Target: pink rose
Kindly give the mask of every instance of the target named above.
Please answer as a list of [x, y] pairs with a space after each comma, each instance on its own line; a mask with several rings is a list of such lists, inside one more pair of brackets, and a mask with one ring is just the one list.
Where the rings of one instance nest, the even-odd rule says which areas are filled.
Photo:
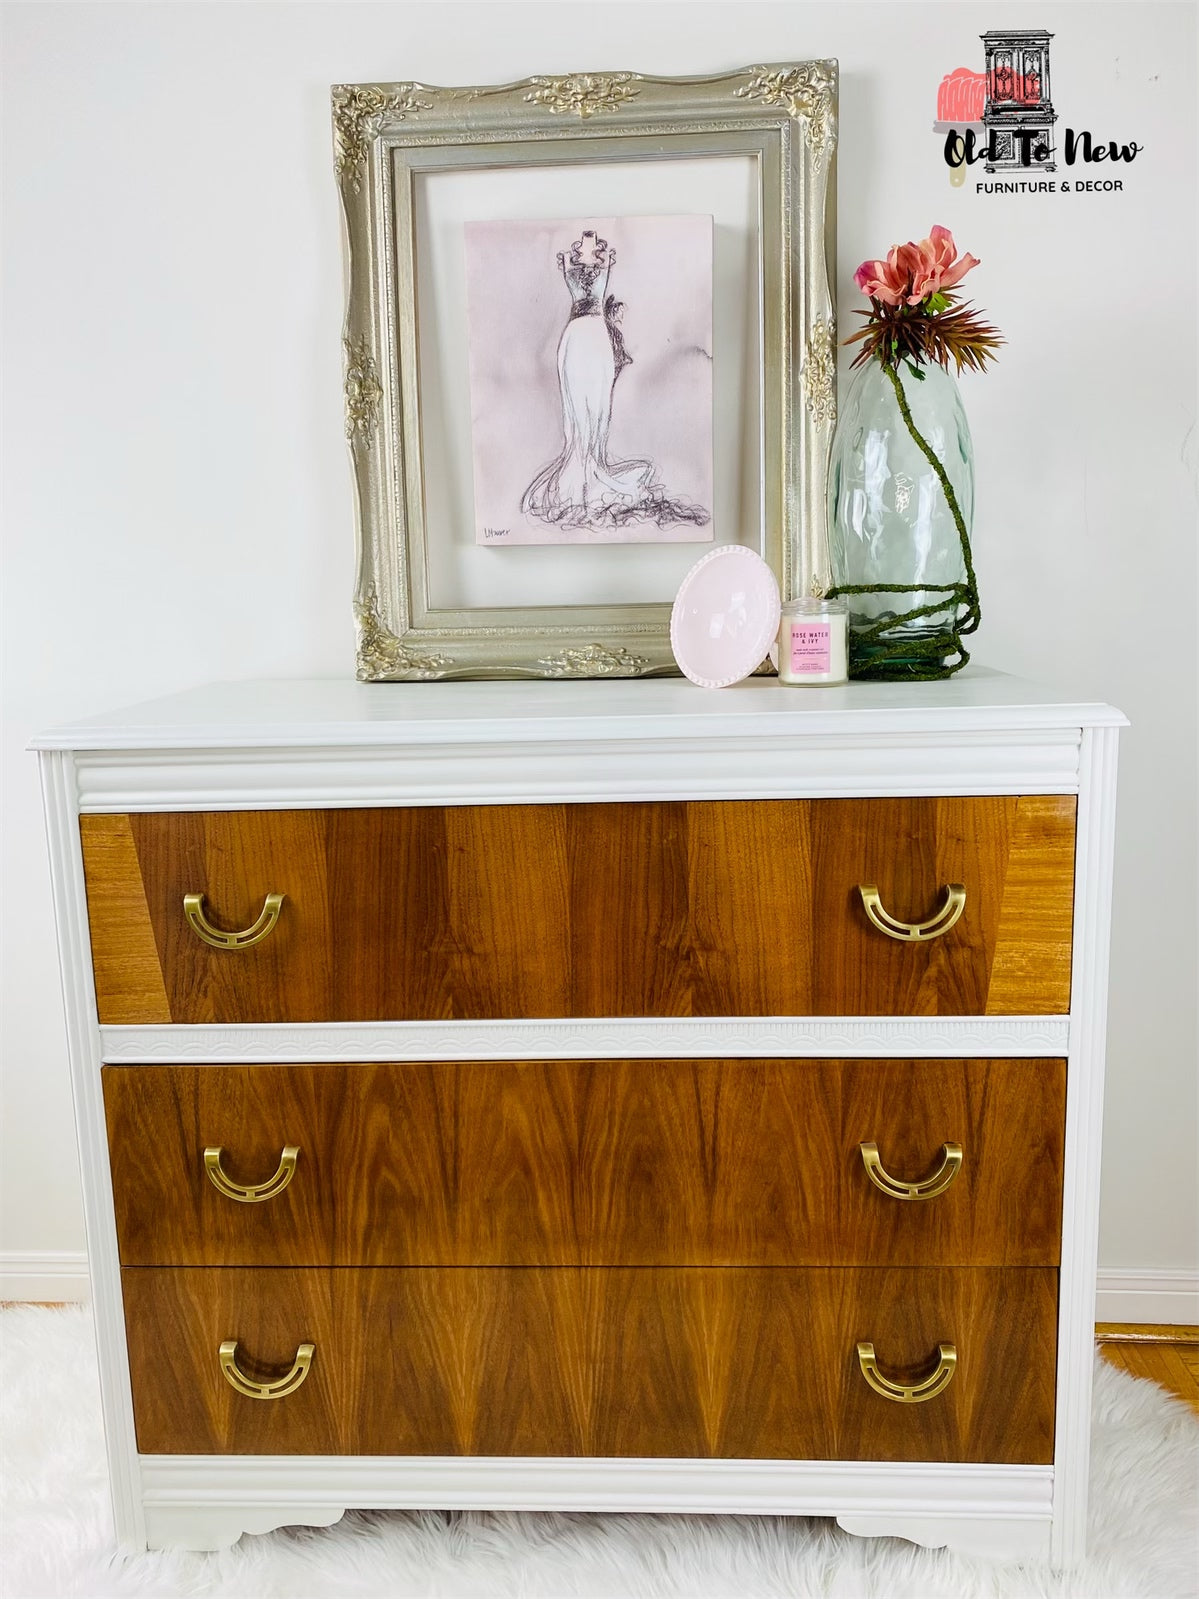
[[909, 248], [915, 251], [917, 260], [913, 267], [912, 288], [908, 303], [915, 304], [929, 296], [954, 286], [971, 270], [981, 262], [968, 253], [955, 261], [956, 247], [951, 231], [939, 225], [934, 225], [928, 238]]
[[863, 262], [855, 274], [855, 283], [870, 297], [888, 305], [918, 305], [930, 296], [955, 286], [980, 261], [968, 253], [955, 261], [956, 247], [951, 231], [939, 225], [934, 225], [927, 239], [893, 247], [884, 262], [879, 260]]
[[864, 261], [855, 272], [854, 279], [858, 287], [871, 298], [890, 305], [899, 305], [905, 300], [910, 289], [910, 274], [907, 267], [899, 264], [900, 247], [896, 246], [890, 251], [886, 260]]

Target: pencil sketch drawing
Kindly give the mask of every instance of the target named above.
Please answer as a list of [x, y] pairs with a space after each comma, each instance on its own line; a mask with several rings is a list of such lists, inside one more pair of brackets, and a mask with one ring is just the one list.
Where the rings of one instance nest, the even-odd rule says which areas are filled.
[[[467, 240], [477, 541], [484, 544], [702, 541], [712, 539], [711, 219], [699, 217], [604, 218], [602, 223], [499, 223], [467, 225]], [[502, 282], [508, 313], [497, 328], [491, 297]]]

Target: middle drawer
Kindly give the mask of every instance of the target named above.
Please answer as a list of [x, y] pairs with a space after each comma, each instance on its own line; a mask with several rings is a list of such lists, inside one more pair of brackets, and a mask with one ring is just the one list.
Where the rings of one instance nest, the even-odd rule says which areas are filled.
[[789, 1060], [738, 1059], [104, 1067], [103, 1080], [120, 1251], [123, 1265], [567, 1266], [572, 1265], [1057, 1265], [1059, 1258], [1065, 1075], [1063, 1059]]

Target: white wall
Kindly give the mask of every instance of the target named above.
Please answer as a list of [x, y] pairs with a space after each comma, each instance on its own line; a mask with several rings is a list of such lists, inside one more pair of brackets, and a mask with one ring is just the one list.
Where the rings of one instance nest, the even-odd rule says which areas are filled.
[[[0, 1254], [44, 1257], [83, 1246], [45, 855], [29, 734], [47, 724], [221, 677], [349, 674], [353, 523], [340, 406], [341, 260], [326, 105], [330, 82], [409, 77], [445, 84], [497, 81], [536, 72], [619, 67], [679, 75], [810, 54], [839, 56], [843, 74], [839, 209], [842, 317], [860, 300], [849, 278], [858, 261], [942, 221], [983, 261], [969, 286], [1010, 340], [994, 372], [964, 384], [978, 455], [977, 557], [985, 618], [976, 658], [1118, 705], [1132, 718], [1122, 761], [1101, 1258], [1109, 1270], [1193, 1271], [1196, 1253], [1196, 777], [1194, 15], [1190, 5], [759, 4], [98, 4], [5, 6], [6, 437], [3, 1176]], [[1120, 196], [986, 197], [951, 186], [931, 128], [938, 80], [956, 65], [981, 66], [978, 33], [1003, 24], [1053, 29], [1053, 92], [1063, 123], [1144, 145]]]

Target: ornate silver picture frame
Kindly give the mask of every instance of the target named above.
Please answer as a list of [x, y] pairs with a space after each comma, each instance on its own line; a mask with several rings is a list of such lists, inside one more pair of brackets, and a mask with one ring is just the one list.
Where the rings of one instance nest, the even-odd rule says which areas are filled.
[[347, 235], [348, 306], [345, 327], [345, 424], [356, 488], [359, 548], [355, 608], [359, 632], [358, 677], [367, 681], [500, 677], [650, 676], [676, 672], [667, 630], [674, 585], [700, 551], [693, 545], [573, 549], [478, 549], [471, 522], [469, 407], [460, 287], [461, 217], [601, 215], [604, 195], [629, 194], [631, 211], [712, 209], [716, 240], [714, 374], [727, 388], [715, 411], [728, 501], [715, 542], [746, 542], [770, 561], [786, 599], [827, 577], [825, 526], [826, 465], [835, 415], [835, 328], [832, 292], [837, 76], [835, 61], [759, 65], [714, 77], [670, 79], [625, 72], [540, 76], [496, 87], [442, 88], [411, 82], [335, 86], [332, 92], [335, 161]]

